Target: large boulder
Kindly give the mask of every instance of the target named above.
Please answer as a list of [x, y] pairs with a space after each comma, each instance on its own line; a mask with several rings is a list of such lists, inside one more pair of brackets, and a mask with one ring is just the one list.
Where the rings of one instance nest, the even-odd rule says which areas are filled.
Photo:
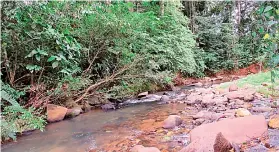
[[63, 120], [68, 110], [67, 108], [60, 106], [52, 104], [48, 104], [47, 107], [47, 121], [50, 122], [54, 122]]
[[249, 116], [231, 119], [225, 119], [221, 121], [216, 122], [207, 124], [204, 124], [195, 128], [190, 132], [190, 136], [191, 142], [187, 147], [182, 149], [180, 152], [184, 152], [209, 151], [214, 151], [213, 147], [215, 139], [215, 138], [220, 131], [223, 134], [224, 138], [228, 140], [231, 143], [242, 143], [247, 141], [255, 137], [259, 137], [267, 131], [267, 124], [265, 120], [264, 116], [259, 115], [255, 115], [253, 116]]
[[131, 152], [160, 152], [160, 150], [158, 148], [154, 147], [145, 147], [141, 145], [137, 145], [133, 147], [130, 151]]
[[176, 115], [171, 115], [166, 119], [164, 120], [163, 124], [163, 128], [168, 129], [174, 128], [176, 126], [180, 126], [178, 125], [182, 124], [182, 120], [180, 116]]

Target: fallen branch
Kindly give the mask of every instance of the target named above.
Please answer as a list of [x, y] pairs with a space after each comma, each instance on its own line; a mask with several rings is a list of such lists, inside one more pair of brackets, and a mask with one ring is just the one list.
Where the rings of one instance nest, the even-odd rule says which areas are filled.
[[[117, 80], [122, 79], [132, 78], [131, 74], [130, 76], [117, 77], [122, 74], [127, 70], [131, 68], [135, 65], [136, 65], [137, 62], [141, 60], [139, 59], [137, 60], [133, 62], [132, 63], [132, 64], [127, 65], [122, 68], [115, 73], [114, 73], [110, 76], [100, 80], [100, 81], [88, 87], [85, 91], [82, 96], [80, 96], [77, 100], [76, 98], [75, 103], [77, 103], [81, 101], [81, 100], [87, 96], [88, 92], [92, 91], [92, 90], [96, 89], [100, 86], [106, 83]], [[134, 76], [133, 78], [135, 78]]]

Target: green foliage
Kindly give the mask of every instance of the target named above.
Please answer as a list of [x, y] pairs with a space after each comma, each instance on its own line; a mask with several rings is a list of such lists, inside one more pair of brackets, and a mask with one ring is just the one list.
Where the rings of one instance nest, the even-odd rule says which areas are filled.
[[1, 138], [4, 140], [11, 138], [14, 140], [16, 139], [16, 133], [21, 133], [24, 131], [30, 130], [37, 129], [43, 130], [45, 123], [44, 117], [35, 115], [36, 112], [34, 108], [31, 107], [27, 109], [25, 109], [16, 101], [20, 96], [24, 95], [24, 92], [21, 92], [14, 89], [9, 86], [10, 85], [4, 84], [1, 80], [1, 105], [3, 109], [1, 113]]

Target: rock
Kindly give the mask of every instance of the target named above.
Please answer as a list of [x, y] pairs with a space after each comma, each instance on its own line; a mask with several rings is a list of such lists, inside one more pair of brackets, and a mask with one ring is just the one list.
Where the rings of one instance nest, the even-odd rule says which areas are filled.
[[243, 108], [240, 108], [236, 110], [235, 114], [237, 117], [241, 117], [250, 116], [251, 114], [248, 110]]
[[82, 108], [84, 111], [84, 112], [88, 112], [88, 111], [92, 110], [93, 107], [89, 104], [87, 103], [85, 103]]
[[186, 103], [190, 105], [194, 104], [198, 104], [201, 103], [202, 99], [202, 96], [196, 93], [191, 93], [187, 98], [187, 99]]
[[269, 112], [273, 109], [269, 107], [252, 107], [252, 111], [255, 112], [260, 112], [261, 113], [265, 112]]
[[195, 86], [202, 87], [203, 85], [203, 83], [199, 82], [192, 84]]
[[253, 106], [253, 104], [245, 102], [241, 107], [246, 109], [254, 107]]
[[182, 149], [180, 152], [184, 152], [209, 151], [214, 151], [213, 148], [215, 138], [220, 131], [226, 139], [231, 143], [235, 143], [239, 144], [248, 141], [252, 138], [254, 138], [262, 136], [267, 130], [267, 125], [264, 117], [259, 115], [253, 115], [255, 116], [250, 116], [231, 119], [225, 119], [221, 121], [211, 123], [207, 124], [203, 124], [191, 130], [190, 135], [191, 143], [187, 147]]
[[231, 150], [232, 148], [232, 146], [229, 141], [225, 138], [221, 132], [217, 134], [215, 141], [213, 146], [214, 152], [227, 152]]
[[82, 107], [74, 107], [76, 108], [69, 109], [67, 110], [66, 117], [73, 117], [77, 116], [81, 113], [83, 112], [81, 108]]
[[216, 105], [217, 104], [218, 105], [219, 104], [223, 104], [227, 102], [228, 102], [228, 98], [227, 97], [217, 96], [215, 97], [213, 98], [215, 99], [213, 99]]
[[226, 94], [228, 99], [230, 100], [235, 99], [244, 99], [245, 92], [239, 91], [232, 91], [234, 92], [229, 92]]
[[180, 126], [178, 125], [182, 124], [182, 120], [180, 116], [176, 115], [171, 115], [166, 119], [164, 120], [163, 124], [163, 128], [168, 129], [174, 128], [176, 126]]
[[212, 94], [212, 92], [213, 92], [211, 88], [196, 88], [195, 91], [199, 94], [203, 94], [204, 95], [208, 94]]
[[244, 103], [244, 101], [242, 100], [236, 99], [232, 100], [234, 101], [236, 105], [243, 105]]
[[202, 104], [207, 106], [210, 105], [214, 105], [215, 103], [213, 99], [214, 95], [215, 94], [207, 94], [203, 96], [202, 99]]
[[262, 99], [263, 98], [261, 94], [257, 92], [254, 94], [254, 95], [256, 99]]
[[194, 122], [195, 125], [201, 125], [205, 120], [206, 119], [198, 118], [200, 119], [196, 119]]
[[234, 152], [240, 152], [240, 147], [237, 145], [239, 144], [237, 144], [233, 142], [232, 144], [231, 142], [231, 144], [233, 148]]
[[148, 95], [148, 92], [143, 92], [138, 94], [138, 98], [140, 98], [144, 97]]
[[163, 95], [160, 100], [160, 102], [168, 103], [170, 99], [169, 96], [165, 95]]
[[213, 113], [208, 111], [203, 110], [197, 113], [197, 114], [192, 117], [195, 119], [200, 119], [201, 118], [206, 119], [210, 119]]
[[147, 95], [146, 97], [142, 98], [142, 101], [140, 102], [149, 102], [160, 101], [160, 100], [162, 96], [153, 94], [149, 94], [151, 95]]
[[249, 102], [254, 100], [254, 96], [251, 94], [247, 94], [245, 95], [244, 96], [244, 101]]
[[273, 116], [272, 116], [270, 120], [268, 125], [270, 126], [268, 127], [275, 129], [279, 129], [279, 115], [275, 115]]
[[160, 152], [160, 150], [158, 148], [154, 147], [145, 147], [141, 145], [137, 145], [133, 147], [130, 151], [131, 152]]
[[67, 108], [60, 106], [59, 106], [52, 104], [48, 104], [47, 107], [47, 121], [50, 122], [54, 122], [63, 120], [68, 110]]
[[275, 147], [279, 148], [279, 131], [276, 129], [269, 129], [268, 131], [269, 143], [271, 147]]
[[270, 150], [263, 145], [257, 145], [253, 147], [247, 149], [246, 152], [267, 152]]
[[236, 91], [238, 90], [238, 86], [235, 84], [233, 84], [229, 86], [229, 92]]
[[114, 109], [115, 111], [116, 108], [114, 104], [112, 103], [108, 103], [103, 105], [100, 107], [104, 110], [109, 110]]

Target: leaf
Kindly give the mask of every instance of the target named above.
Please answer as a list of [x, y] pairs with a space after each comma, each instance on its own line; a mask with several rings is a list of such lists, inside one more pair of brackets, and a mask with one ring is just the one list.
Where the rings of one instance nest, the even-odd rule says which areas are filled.
[[264, 6], [262, 5], [257, 11], [258, 14], [262, 14], [263, 10], [264, 10]]
[[267, 32], [263, 38], [264, 39], [268, 39], [270, 37], [268, 33]]
[[279, 15], [279, 9], [277, 9], [276, 12], [277, 15]]
[[32, 50], [26, 57], [25, 55], [25, 58], [32, 57], [34, 57], [32, 56], [38, 53], [36, 50]]
[[264, 28], [262, 27], [260, 27], [259, 32], [260, 33], [262, 34], [264, 32]]
[[39, 54], [47, 56], [48, 55], [46, 51], [38, 49], [39, 50], [37, 50]]
[[40, 57], [42, 57], [38, 54], [36, 54], [35, 57], [37, 61], [40, 61]]
[[52, 63], [52, 67], [55, 68], [58, 66], [59, 62], [57, 61], [56, 61]]
[[264, 11], [265, 12], [267, 12], [273, 9], [273, 7], [271, 6], [267, 6]]
[[47, 62], [50, 62], [56, 59], [56, 56], [52, 56], [48, 58]]
[[257, 33], [256, 35], [256, 32], [253, 32], [252, 35], [254, 37], [256, 37]]

